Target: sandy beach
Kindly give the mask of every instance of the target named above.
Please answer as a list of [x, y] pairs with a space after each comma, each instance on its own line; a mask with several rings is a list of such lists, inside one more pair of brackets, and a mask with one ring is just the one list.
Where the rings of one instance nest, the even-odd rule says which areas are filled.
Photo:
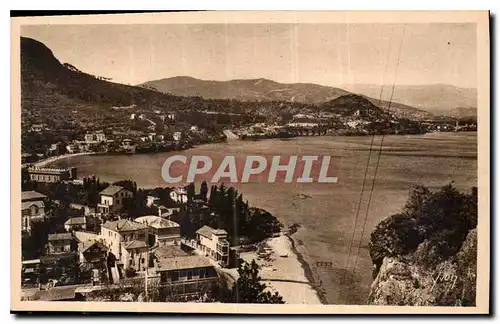
[[281, 234], [281, 236], [268, 239], [264, 243], [269, 252], [269, 256], [265, 258], [259, 258], [256, 252], [245, 252], [240, 255], [245, 261], [251, 262], [254, 258], [260, 267], [260, 276], [272, 292], [277, 290], [287, 304], [319, 304], [323, 303], [307, 277], [299, 257], [295, 254], [289, 237]]
[[76, 153], [60, 155], [37, 161], [31, 165], [35, 167], [40, 168], [45, 167], [49, 164], [57, 161], [72, 157], [80, 156], [85, 155], [89, 155], [96, 154], [93, 152], [83, 152], [79, 153]]

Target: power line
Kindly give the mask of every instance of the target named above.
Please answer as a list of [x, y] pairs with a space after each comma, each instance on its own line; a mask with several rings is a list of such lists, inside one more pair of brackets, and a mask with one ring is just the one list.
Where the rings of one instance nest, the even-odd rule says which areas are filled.
[[[359, 199], [357, 206], [357, 209], [355, 215], [355, 220], [351, 238], [350, 241], [348, 251], [348, 257], [345, 264], [342, 282], [345, 282], [345, 279], [351, 255], [352, 246], [354, 241], [357, 225], [358, 220], [365, 186], [370, 162], [371, 158], [372, 149], [375, 137], [375, 132], [371, 139], [368, 157], [366, 165]], [[387, 72], [390, 55], [392, 46], [392, 42], [390, 40], [389, 44], [389, 48], [387, 56], [386, 63], [383, 76], [383, 80], [380, 93], [379, 102], [379, 108], [382, 103], [383, 94], [385, 83], [385, 76]]]
[[[366, 228], [367, 218], [368, 220], [368, 214], [372, 198], [377, 174], [379, 166], [380, 158], [382, 150], [384, 138], [385, 138], [385, 134], [383, 132], [381, 139], [377, 160], [376, 166], [369, 198], [362, 231], [360, 239], [357, 247], [357, 251], [353, 268], [353, 274], [356, 267], [363, 236]], [[402, 36], [398, 58], [395, 70], [395, 75], [392, 88], [390, 99], [388, 105], [388, 113], [390, 110], [395, 90], [395, 84], [398, 68], [399, 67], [404, 39], [406, 25], [404, 25], [403, 28]]]

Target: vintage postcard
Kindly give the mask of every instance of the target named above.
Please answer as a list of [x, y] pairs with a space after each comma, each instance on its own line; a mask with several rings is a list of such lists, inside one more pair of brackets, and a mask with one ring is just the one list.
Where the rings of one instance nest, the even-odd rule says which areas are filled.
[[489, 314], [490, 252], [490, 127], [489, 15], [488, 11], [426, 12], [287, 12], [202, 12], [14, 17], [12, 21], [12, 118], [11, 311], [297, 314]]

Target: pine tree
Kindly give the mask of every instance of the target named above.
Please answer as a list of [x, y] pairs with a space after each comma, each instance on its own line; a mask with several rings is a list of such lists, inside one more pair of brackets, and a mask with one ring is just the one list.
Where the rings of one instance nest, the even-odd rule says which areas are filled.
[[261, 283], [261, 279], [259, 275], [259, 267], [254, 259], [249, 265], [247, 262], [242, 263], [238, 268], [239, 277], [233, 285], [231, 293], [231, 302], [236, 303], [259, 303], [280, 304], [284, 304], [283, 298], [277, 292], [273, 295], [270, 291], [265, 291], [267, 287], [264, 283]]
[[208, 187], [208, 185], [206, 181], [204, 181], [201, 183], [200, 190], [200, 198], [204, 200], [205, 201], [207, 201]]

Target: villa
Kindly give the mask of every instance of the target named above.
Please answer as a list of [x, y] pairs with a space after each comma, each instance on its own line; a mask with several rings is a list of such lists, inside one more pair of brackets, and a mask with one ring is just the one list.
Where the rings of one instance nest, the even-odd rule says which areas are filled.
[[124, 199], [131, 198], [132, 196], [132, 192], [120, 186], [112, 185], [100, 192], [100, 202], [97, 206], [99, 212], [103, 214], [118, 213], [123, 207]]
[[154, 237], [154, 245], [160, 246], [172, 245], [176, 245], [180, 243], [180, 228], [179, 224], [167, 219], [162, 218], [158, 216], [152, 215], [135, 218], [135, 221], [142, 224], [149, 226], [149, 234]]
[[109, 221], [101, 225], [101, 237], [105, 246], [109, 248], [110, 252], [115, 256], [118, 261], [118, 266], [124, 268], [132, 268], [138, 271], [145, 271], [148, 265], [148, 250], [149, 248], [147, 243], [148, 233], [148, 226], [131, 220], [122, 219], [117, 221]]

